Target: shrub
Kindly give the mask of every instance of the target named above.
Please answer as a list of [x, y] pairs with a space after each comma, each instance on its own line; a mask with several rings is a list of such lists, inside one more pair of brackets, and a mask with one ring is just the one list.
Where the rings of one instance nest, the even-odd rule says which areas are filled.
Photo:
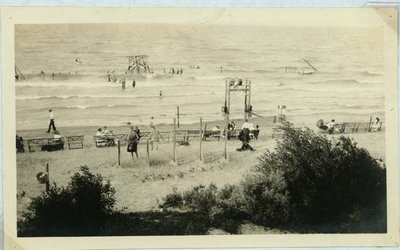
[[247, 206], [247, 211], [251, 216], [253, 221], [270, 226], [289, 225], [306, 230], [327, 231], [351, 231], [352, 229], [343, 225], [349, 225], [350, 215], [357, 210], [370, 209], [385, 199], [386, 189], [385, 170], [381, 168], [375, 159], [364, 149], [358, 148], [356, 143], [350, 139], [343, 136], [336, 140], [330, 140], [323, 136], [317, 135], [310, 130], [297, 130], [287, 124], [283, 128], [285, 132], [282, 141], [278, 143], [275, 152], [267, 151], [259, 159], [259, 163], [255, 168], [254, 174], [243, 183]]
[[216, 202], [217, 187], [213, 184], [211, 184], [207, 187], [200, 185], [195, 187], [191, 190], [183, 192], [183, 197], [184, 205], [189, 208], [196, 211], [203, 213], [209, 213], [214, 206], [215, 208]]
[[113, 211], [113, 207], [115, 203], [115, 189], [111, 187], [109, 182], [104, 183], [101, 174], [93, 175], [89, 170], [87, 166], [81, 166], [80, 172], [75, 173], [72, 177], [70, 182], [66, 188], [59, 188], [54, 184], [48, 192], [43, 192], [40, 196], [33, 198], [24, 215], [24, 220], [18, 222], [19, 236], [50, 236], [55, 235], [59, 236], [64, 235], [96, 235], [108, 217]]

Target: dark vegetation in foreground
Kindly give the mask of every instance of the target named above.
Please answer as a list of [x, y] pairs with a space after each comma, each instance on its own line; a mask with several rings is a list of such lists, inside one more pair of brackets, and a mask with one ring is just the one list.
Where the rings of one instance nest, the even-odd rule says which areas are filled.
[[239, 226], [245, 223], [251, 223], [269, 228], [298, 233], [386, 233], [386, 172], [366, 150], [358, 147], [351, 139], [344, 137], [332, 141], [309, 130], [296, 130], [286, 124], [284, 136], [274, 151], [266, 151], [259, 159], [259, 163], [247, 177], [238, 185], [228, 185], [219, 190], [213, 183], [207, 187], [201, 185], [182, 193], [174, 192], [166, 196], [160, 206], [162, 211], [158, 212], [127, 213], [113, 209], [115, 202], [115, 191], [108, 182], [104, 182], [101, 176], [91, 174], [87, 167], [82, 167], [80, 172], [76, 173], [66, 188], [53, 187], [49, 192], [33, 199], [24, 215], [25, 219], [18, 222], [18, 236], [30, 236], [129, 235], [161, 235], [206, 234], [212, 228], [221, 229], [229, 233], [238, 233]]

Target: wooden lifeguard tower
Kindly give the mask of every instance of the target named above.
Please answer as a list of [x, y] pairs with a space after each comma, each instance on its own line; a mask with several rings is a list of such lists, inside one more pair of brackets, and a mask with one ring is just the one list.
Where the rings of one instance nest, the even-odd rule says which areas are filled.
[[222, 110], [225, 114], [229, 114], [230, 112], [230, 106], [231, 92], [243, 92], [244, 94], [244, 114], [245, 118], [247, 118], [251, 117], [252, 108], [251, 101], [251, 81], [247, 79], [233, 78], [229, 78], [225, 80], [225, 104], [222, 108]]
[[135, 55], [133, 56], [127, 56], [128, 60], [129, 60], [128, 67], [128, 71], [130, 74], [137, 73], [137, 74], [144, 73], [150, 74], [151, 72], [150, 68], [147, 62], [147, 58], [150, 56], [144, 55]]

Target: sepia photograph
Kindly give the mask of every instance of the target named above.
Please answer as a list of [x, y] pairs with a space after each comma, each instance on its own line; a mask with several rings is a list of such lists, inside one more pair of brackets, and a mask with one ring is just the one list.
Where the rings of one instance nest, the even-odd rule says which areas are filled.
[[397, 168], [397, 140], [397, 117], [396, 70], [388, 71], [388, 54], [395, 60], [398, 51], [388, 52], [388, 18], [397, 25], [396, 11], [379, 12], [371, 9], [339, 12], [325, 10], [305, 12], [298, 11], [292, 17], [288, 11], [266, 17], [271, 11], [237, 9], [218, 12], [190, 10], [180, 18], [175, 11], [162, 21], [155, 10], [142, 19], [140, 14], [128, 22], [113, 21], [89, 22], [85, 19], [68, 22], [22, 22], [13, 24], [13, 53], [11, 81], [2, 83], [13, 87], [13, 132], [14, 177], [15, 225], [18, 238], [97, 236], [162, 236], [295, 235], [322, 234], [349, 235], [358, 234], [387, 235], [389, 231], [388, 193], [390, 172]]

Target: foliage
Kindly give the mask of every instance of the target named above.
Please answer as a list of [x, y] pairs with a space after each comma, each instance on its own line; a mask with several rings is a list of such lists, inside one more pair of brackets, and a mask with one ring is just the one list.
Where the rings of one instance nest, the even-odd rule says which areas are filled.
[[276, 148], [273, 152], [267, 151], [259, 157], [259, 163], [240, 185], [228, 185], [219, 190], [213, 184], [208, 187], [198, 186], [181, 194], [175, 193], [168, 196], [164, 203], [167, 206], [174, 206], [203, 213], [205, 220], [211, 220], [211, 224], [232, 233], [236, 232], [239, 224], [247, 220], [259, 225], [289, 229], [299, 232], [386, 232], [386, 173], [365, 149], [357, 147], [356, 143], [349, 138], [343, 137], [332, 139], [316, 134], [308, 129], [301, 130], [295, 129], [287, 123], [283, 128], [284, 132], [283, 141], [279, 141]]
[[[248, 207], [248, 213], [255, 222], [270, 226], [287, 225], [304, 230], [335, 232], [340, 231], [352, 231], [351, 215], [357, 210], [362, 212], [374, 207], [384, 199], [386, 194], [386, 173], [364, 148], [357, 148], [357, 144], [350, 139], [342, 136], [336, 140], [330, 140], [326, 137], [318, 135], [308, 129], [301, 130], [295, 129], [287, 123], [283, 128], [285, 132], [282, 141], [278, 143], [274, 152], [267, 151], [259, 159], [259, 163], [255, 168], [254, 175], [243, 183]], [[386, 230], [384, 227], [378, 230]]]
[[18, 226], [19, 232], [19, 236], [27, 236], [44, 235], [48, 236], [55, 235], [95, 235], [113, 211], [113, 207], [115, 203], [115, 189], [111, 187], [110, 182], [104, 182], [100, 174], [95, 175], [90, 172], [87, 166], [81, 166], [80, 171], [73, 175], [70, 182], [66, 188], [53, 185], [48, 192], [43, 192], [40, 196], [33, 198], [24, 215], [24, 220], [20, 221]]

